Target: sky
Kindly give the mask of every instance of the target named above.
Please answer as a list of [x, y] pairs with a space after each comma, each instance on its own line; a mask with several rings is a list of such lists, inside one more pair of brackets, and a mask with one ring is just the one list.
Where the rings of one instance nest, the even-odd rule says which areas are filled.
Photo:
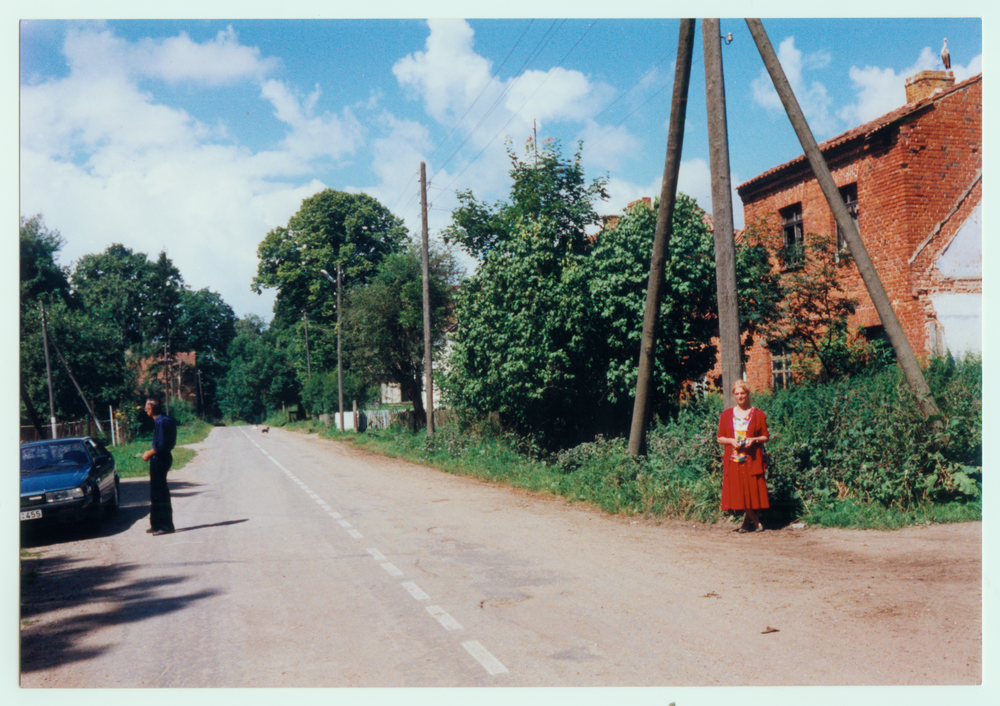
[[[224, 19], [22, 20], [19, 26], [19, 214], [38, 215], [65, 240], [59, 262], [67, 266], [116, 242], [154, 258], [165, 250], [190, 288], [217, 291], [239, 316], [252, 313], [270, 320], [275, 292], [252, 293], [257, 245], [273, 227], [285, 225], [304, 199], [324, 189], [369, 193], [404, 220], [413, 237], [420, 238], [419, 165], [426, 161], [429, 182], [429, 228], [432, 240], [449, 224], [457, 189], [489, 202], [506, 199], [510, 189], [508, 148], [523, 156], [528, 138], [557, 139], [570, 156], [581, 139], [585, 176], [607, 178], [610, 199], [596, 206], [600, 214], [615, 214], [636, 198], [659, 195], [665, 155], [679, 21], [648, 18], [650, 5], [622, 3], [621, 15], [648, 15], [643, 19], [575, 18], [528, 5], [513, 19], [241, 19], [245, 6], [180, 6]], [[904, 104], [904, 79], [920, 70], [943, 68], [938, 54], [946, 36], [957, 82], [983, 71], [981, 19], [765, 19], [764, 24], [818, 141], [834, 136]], [[734, 37], [723, 48], [732, 187], [802, 153], [742, 18], [721, 20], [722, 34]], [[679, 187], [711, 212], [701, 25], [697, 26]], [[734, 190], [734, 224], [743, 226], [742, 208]], [[438, 17], [454, 16], [447, 5]]]

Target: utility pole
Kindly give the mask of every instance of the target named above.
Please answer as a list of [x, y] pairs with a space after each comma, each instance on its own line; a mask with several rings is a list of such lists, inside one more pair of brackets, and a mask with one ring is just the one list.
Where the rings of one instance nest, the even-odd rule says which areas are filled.
[[169, 409], [170, 389], [171, 385], [170, 378], [169, 349], [169, 338], [164, 344], [164, 369], [165, 397], [164, 404], [165, 412], [169, 417]]
[[99, 419], [94, 410], [92, 405], [85, 395], [81, 387], [73, 375], [66, 359], [63, 355], [54, 338], [47, 334], [45, 335], [51, 342], [58, 356], [65, 368], [67, 373], [94, 421], [100, 433], [103, 437], [104, 431]]
[[636, 391], [628, 448], [628, 453], [634, 456], [644, 454], [647, 427], [650, 414], [650, 394], [653, 384], [653, 370], [657, 329], [660, 307], [660, 290], [662, 286], [671, 233], [681, 155], [693, 50], [695, 19], [681, 19], [664, 173], [662, 183], [646, 298]]
[[720, 22], [717, 18], [702, 20], [712, 195], [718, 315], [720, 338], [720, 358], [725, 407], [733, 406], [732, 384], [741, 377], [742, 365], [739, 316], [735, 266], [735, 251], [726, 105], [721, 47]]
[[342, 337], [341, 333], [342, 315], [342, 271], [341, 264], [338, 262], [337, 269], [337, 337], [338, 375], [338, 391], [339, 421], [340, 431], [344, 433], [344, 412], [343, 389], [342, 354]]
[[746, 22], [811, 167], [838, 225], [846, 240], [852, 256], [882, 323], [909, 386], [916, 397], [923, 416], [928, 418], [940, 415], [917, 360], [868, 252], [839, 192], [828, 167], [775, 53], [760, 19], [747, 18]]
[[303, 309], [303, 317], [305, 333], [305, 343], [307, 363], [307, 380], [311, 380], [311, 367], [309, 347], [308, 328], [308, 323], [306, 313]]
[[434, 432], [433, 405], [433, 389], [432, 374], [433, 370], [430, 301], [430, 287], [428, 231], [427, 193], [425, 162], [420, 162], [422, 225], [422, 267], [424, 342], [426, 393], [426, 432], [429, 437]]
[[47, 329], [44, 305], [39, 302], [43, 335], [43, 345], [46, 364], [47, 378], [50, 409], [50, 419], [52, 439], [57, 439], [58, 435], [56, 425], [56, 419], [54, 411], [54, 397], [48, 342]]
[[337, 366], [338, 376], [338, 395], [340, 422], [340, 431], [344, 432], [344, 414], [343, 391], [342, 360], [341, 327], [341, 314], [342, 310], [341, 301], [341, 284], [342, 280], [341, 267], [340, 263], [337, 264], [337, 276], [336, 280], [324, 269], [320, 270], [321, 274], [337, 288], [337, 358], [338, 362]]

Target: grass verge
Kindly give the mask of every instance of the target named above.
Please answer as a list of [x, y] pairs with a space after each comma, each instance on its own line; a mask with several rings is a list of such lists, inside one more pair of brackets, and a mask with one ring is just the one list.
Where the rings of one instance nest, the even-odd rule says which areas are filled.
[[[148, 462], [141, 459], [141, 455], [151, 447], [152, 434], [148, 434], [139, 437], [131, 442], [109, 447], [115, 461], [119, 476], [123, 478], [140, 477], [148, 476]], [[178, 427], [177, 445], [172, 454], [174, 459], [171, 470], [176, 470], [184, 466], [195, 457], [196, 452], [190, 449], [182, 448], [183, 445], [194, 444], [204, 440], [212, 429], [212, 425], [199, 420]]]

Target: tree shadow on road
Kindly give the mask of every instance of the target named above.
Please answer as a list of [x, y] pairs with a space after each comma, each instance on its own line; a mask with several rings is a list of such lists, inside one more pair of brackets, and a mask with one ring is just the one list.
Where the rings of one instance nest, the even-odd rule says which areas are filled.
[[[21, 672], [26, 673], [94, 658], [109, 650], [112, 645], [82, 646], [80, 642], [107, 627], [136, 622], [179, 611], [193, 603], [217, 594], [216, 590], [204, 590], [183, 595], [163, 596], [161, 589], [187, 581], [185, 576], [131, 579], [130, 574], [145, 567], [135, 564], [103, 566], [75, 566], [79, 561], [64, 557], [22, 559], [21, 606]], [[56, 618], [50, 622], [43, 619], [46, 614], [72, 607], [105, 605], [109, 608]]]

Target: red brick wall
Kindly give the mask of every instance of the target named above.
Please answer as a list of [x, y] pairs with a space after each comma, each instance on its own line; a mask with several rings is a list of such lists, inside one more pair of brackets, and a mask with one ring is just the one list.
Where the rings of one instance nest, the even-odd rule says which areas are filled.
[[[982, 97], [981, 75], [897, 121], [863, 137], [830, 149], [825, 153], [837, 187], [857, 183], [860, 234], [917, 357], [931, 354], [927, 339], [927, 324], [935, 318], [928, 294], [943, 291], [981, 291], [981, 282], [946, 281], [933, 265], [951, 238], [981, 199], [981, 184], [969, 191], [982, 167]], [[747, 193], [742, 193], [746, 226], [761, 218], [767, 222], [769, 232], [780, 235], [779, 209], [801, 201], [804, 232], [835, 236], [835, 220], [818, 185], [805, 163], [798, 168], [748, 185]], [[842, 288], [858, 302], [858, 309], [851, 326], [879, 326], [880, 322], [855, 265], [843, 267]], [[765, 348], [755, 347], [747, 367], [747, 377], [756, 390], [770, 388], [770, 360]], [[955, 212], [910, 264], [917, 249], [954, 208]]]

